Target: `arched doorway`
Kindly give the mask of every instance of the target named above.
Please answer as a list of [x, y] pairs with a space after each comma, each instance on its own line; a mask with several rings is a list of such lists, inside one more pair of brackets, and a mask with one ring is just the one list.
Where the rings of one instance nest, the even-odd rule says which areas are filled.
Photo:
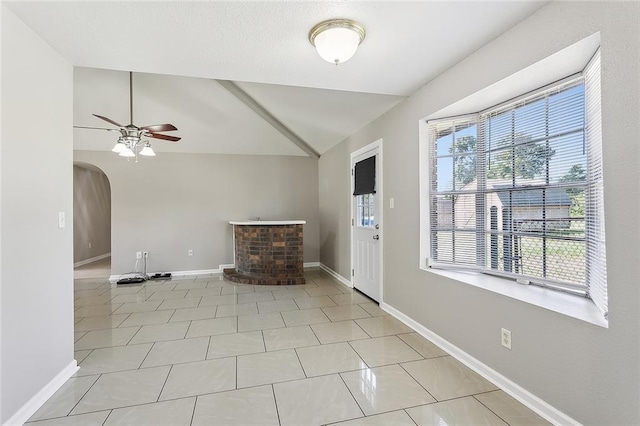
[[73, 169], [74, 263], [74, 279], [109, 277], [111, 268], [111, 191], [109, 179], [103, 171], [97, 167], [88, 163], [74, 162]]

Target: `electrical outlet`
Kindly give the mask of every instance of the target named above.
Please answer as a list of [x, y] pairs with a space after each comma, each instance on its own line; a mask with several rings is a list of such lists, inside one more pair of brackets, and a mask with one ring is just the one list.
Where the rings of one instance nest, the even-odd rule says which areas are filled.
[[188, 251], [188, 256], [193, 256], [193, 251], [194, 250], [190, 249]]
[[138, 251], [137, 253], [136, 251], [136, 259], [142, 259], [142, 252]]
[[149, 253], [148, 251], [144, 251], [143, 254], [144, 258], [148, 258], [149, 257]]
[[511, 348], [512, 338], [511, 331], [503, 328], [501, 330], [501, 345], [506, 348], [510, 350], [511, 350], [512, 346]]

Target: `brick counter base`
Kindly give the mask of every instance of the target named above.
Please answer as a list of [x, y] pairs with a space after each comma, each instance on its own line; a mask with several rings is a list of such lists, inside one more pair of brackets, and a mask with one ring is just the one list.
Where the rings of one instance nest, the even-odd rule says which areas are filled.
[[247, 284], [262, 285], [292, 285], [305, 283], [303, 264], [303, 225], [298, 223], [293, 225], [234, 225], [236, 259], [235, 260], [236, 268], [223, 270], [224, 277], [230, 281]]

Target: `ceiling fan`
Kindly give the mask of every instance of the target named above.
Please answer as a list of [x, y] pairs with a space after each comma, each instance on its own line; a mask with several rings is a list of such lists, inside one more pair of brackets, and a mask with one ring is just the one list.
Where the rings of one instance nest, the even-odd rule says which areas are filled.
[[113, 151], [124, 157], [137, 157], [138, 153], [144, 156], [155, 156], [155, 152], [152, 150], [149, 140], [141, 141], [143, 137], [158, 139], [173, 142], [178, 142], [181, 138], [176, 136], [166, 135], [158, 132], [174, 131], [179, 130], [173, 125], [168, 123], [143, 126], [139, 127], [133, 124], [133, 74], [129, 71], [129, 92], [130, 124], [123, 125], [109, 118], [96, 114], [92, 115], [117, 127], [117, 129], [96, 127], [74, 126], [74, 128], [93, 129], [121, 132]]

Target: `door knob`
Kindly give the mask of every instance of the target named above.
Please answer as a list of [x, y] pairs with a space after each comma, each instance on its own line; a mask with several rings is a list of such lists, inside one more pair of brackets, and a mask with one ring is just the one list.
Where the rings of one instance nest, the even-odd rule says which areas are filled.
[[374, 235], [373, 238], [375, 240], [379, 240], [379, 235]]
[[375, 227], [375, 229], [379, 229], [379, 224], [376, 224]]

